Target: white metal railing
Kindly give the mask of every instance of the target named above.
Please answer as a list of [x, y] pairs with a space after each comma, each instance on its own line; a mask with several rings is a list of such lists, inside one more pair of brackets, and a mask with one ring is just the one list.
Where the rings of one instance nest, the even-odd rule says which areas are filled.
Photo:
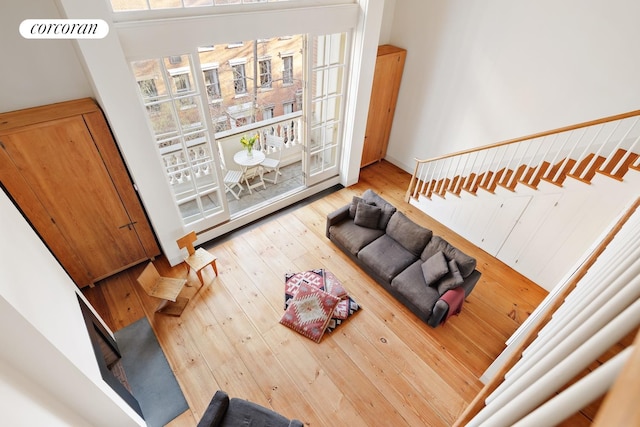
[[513, 189], [519, 182], [535, 188], [542, 179], [561, 185], [567, 175], [589, 182], [595, 170], [620, 178], [630, 166], [636, 168], [640, 167], [640, 109], [627, 113], [608, 117], [460, 152], [425, 160], [416, 160], [416, 166], [406, 195], [407, 199], [437, 195], [458, 194], [463, 190], [474, 192], [480, 187], [491, 191], [498, 185]]

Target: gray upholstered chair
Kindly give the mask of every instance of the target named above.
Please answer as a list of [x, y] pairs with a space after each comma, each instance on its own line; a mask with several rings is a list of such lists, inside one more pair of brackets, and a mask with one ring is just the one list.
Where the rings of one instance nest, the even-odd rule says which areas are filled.
[[237, 398], [230, 398], [226, 392], [218, 390], [213, 397], [202, 418], [198, 424], [198, 427], [232, 427], [248, 425], [255, 427], [303, 427], [303, 423], [298, 420], [290, 420], [279, 414], [271, 410], [249, 401]]

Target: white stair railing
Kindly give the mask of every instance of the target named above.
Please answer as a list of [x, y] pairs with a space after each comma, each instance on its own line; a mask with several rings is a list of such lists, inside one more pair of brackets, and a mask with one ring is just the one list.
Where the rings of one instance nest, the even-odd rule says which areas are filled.
[[640, 110], [630, 112], [582, 123], [476, 148], [424, 160], [417, 160], [412, 179], [406, 194], [407, 201], [424, 197], [429, 198], [435, 193], [445, 197], [449, 194], [458, 194], [462, 191], [474, 192], [478, 188], [492, 189], [497, 185], [513, 188], [520, 182], [535, 187], [540, 178], [561, 185], [567, 174], [586, 181], [599, 163], [599, 171], [620, 178], [630, 166], [636, 168], [640, 167], [640, 160], [637, 156], [640, 149]]

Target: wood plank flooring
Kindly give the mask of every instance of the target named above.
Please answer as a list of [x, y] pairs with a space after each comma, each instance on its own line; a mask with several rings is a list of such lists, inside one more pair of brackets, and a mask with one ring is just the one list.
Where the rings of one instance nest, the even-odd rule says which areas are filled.
[[[144, 265], [134, 267], [83, 291], [111, 329], [115, 331], [147, 315], [191, 408], [171, 423], [172, 427], [196, 425], [216, 389], [223, 389], [233, 396], [251, 400], [311, 426], [450, 426], [483, 385], [478, 379], [503, 348], [506, 340], [546, 295], [546, 291], [435, 221], [403, 200], [411, 175], [384, 161], [363, 169], [359, 183], [306, 204], [301, 204], [205, 246], [218, 257], [219, 278], [208, 268], [202, 273], [206, 283], [200, 290], [195, 272], [188, 275], [193, 288], [185, 288], [185, 293], [193, 298], [180, 318], [153, 314], [155, 302], [135, 282]], [[365, 274], [325, 237], [325, 214], [350, 202], [353, 195], [359, 195], [368, 188], [373, 189], [412, 219], [476, 258], [482, 275], [474, 291], [465, 302], [462, 313], [434, 330], [419, 320]], [[363, 309], [317, 344], [279, 324], [284, 302], [283, 289], [284, 273], [325, 267], [339, 278]], [[162, 275], [185, 278], [186, 270], [182, 264], [171, 268], [165, 258], [160, 256], [154, 263]]]

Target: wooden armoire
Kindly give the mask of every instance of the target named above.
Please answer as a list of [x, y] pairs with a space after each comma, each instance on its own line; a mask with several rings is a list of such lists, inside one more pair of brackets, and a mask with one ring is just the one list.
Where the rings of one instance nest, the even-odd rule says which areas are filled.
[[382, 45], [378, 47], [371, 98], [365, 134], [364, 145], [361, 162], [361, 167], [380, 161], [385, 157], [390, 134], [406, 56], [406, 50], [392, 45]]
[[0, 183], [66, 271], [79, 287], [84, 287], [133, 265], [160, 255], [160, 250], [151, 227], [103, 114], [97, 104], [88, 98], [0, 114]]

